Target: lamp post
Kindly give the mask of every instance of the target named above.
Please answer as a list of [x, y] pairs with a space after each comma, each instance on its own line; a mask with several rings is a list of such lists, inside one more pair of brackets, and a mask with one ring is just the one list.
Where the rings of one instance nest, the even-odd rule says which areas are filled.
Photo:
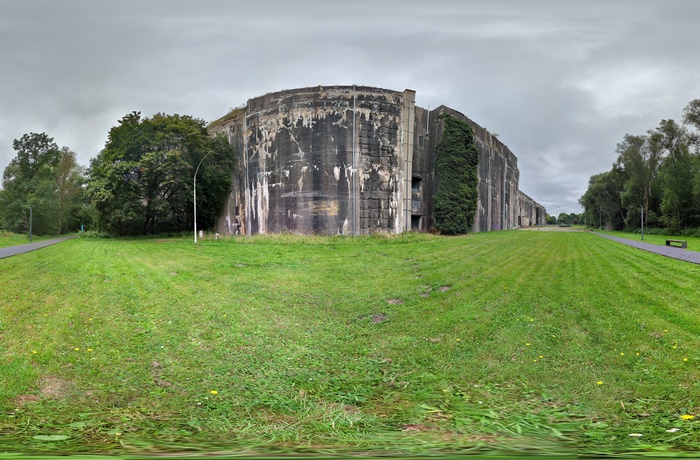
[[194, 209], [194, 243], [197, 244], [197, 211], [196, 190], [196, 178], [198, 170], [204, 160], [208, 156], [213, 152], [209, 152], [201, 159], [195, 171], [193, 178], [193, 187]]

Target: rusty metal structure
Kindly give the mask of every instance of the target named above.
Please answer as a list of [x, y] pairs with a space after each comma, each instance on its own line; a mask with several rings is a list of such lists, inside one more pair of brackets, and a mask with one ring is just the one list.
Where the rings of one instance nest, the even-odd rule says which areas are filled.
[[508, 229], [545, 224], [545, 209], [518, 189], [519, 173], [516, 156], [493, 135], [462, 114], [445, 106], [430, 110], [415, 106], [415, 91], [407, 89], [401, 92], [365, 86], [318, 86], [276, 92], [248, 100], [245, 106], [234, 110], [209, 126], [210, 132], [224, 134], [234, 146], [238, 156], [233, 174], [233, 183], [229, 199], [218, 220], [216, 231], [225, 234], [260, 234], [289, 232], [305, 234], [332, 234], [355, 235], [383, 232], [429, 231], [433, 225], [433, 197], [440, 181], [435, 172], [435, 152], [443, 130], [441, 113], [448, 113], [466, 122], [473, 129], [479, 156], [478, 206], [473, 225], [474, 232]]

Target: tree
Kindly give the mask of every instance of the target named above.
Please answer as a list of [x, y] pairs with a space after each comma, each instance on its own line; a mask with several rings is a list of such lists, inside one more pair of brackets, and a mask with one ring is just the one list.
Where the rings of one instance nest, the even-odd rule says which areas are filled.
[[657, 128], [650, 133], [658, 139], [664, 155], [663, 161], [659, 169], [659, 176], [661, 184], [661, 209], [666, 227], [670, 228], [679, 233], [684, 226], [689, 223], [693, 205], [693, 178], [695, 174], [695, 163], [688, 149], [689, 135], [688, 129], [672, 120], [662, 120]]
[[478, 164], [478, 152], [474, 143], [472, 130], [467, 124], [460, 120], [447, 114], [440, 115], [444, 125], [443, 135], [437, 147], [436, 166], [438, 182], [438, 191], [435, 196], [435, 226], [444, 234], [452, 235], [468, 233], [472, 227], [477, 207], [478, 192], [477, 188], [478, 182], [477, 168]]
[[645, 226], [649, 220], [650, 206], [657, 175], [662, 159], [663, 149], [662, 136], [658, 133], [650, 133], [650, 135], [636, 136], [627, 134], [622, 142], [617, 145], [618, 163], [628, 175], [626, 189], [622, 196], [627, 208], [634, 207], [640, 207], [644, 209], [644, 220]]
[[694, 99], [688, 103], [684, 109], [684, 116], [683, 120], [685, 124], [692, 125], [698, 130], [700, 130], [700, 99]]
[[11, 161], [3, 173], [3, 192], [0, 196], [0, 203], [2, 226], [14, 232], [27, 232], [29, 228], [30, 205], [33, 215], [33, 231], [37, 234], [51, 233], [55, 231], [55, 183], [54, 168], [59, 163], [61, 154], [53, 139], [45, 133], [29, 133], [13, 141], [13, 147], [17, 154]]
[[231, 171], [234, 157], [231, 145], [224, 138], [208, 136], [204, 121], [187, 116], [157, 114], [151, 118], [141, 118], [140, 112], [132, 112], [121, 119], [118, 126], [111, 128], [105, 147], [90, 164], [88, 192], [95, 205], [101, 226], [105, 229], [122, 235], [182, 231], [193, 227], [192, 179], [198, 164], [207, 156], [208, 167], [200, 168], [197, 179], [198, 187], [198, 224], [204, 228], [211, 226], [229, 191], [231, 182]]
[[612, 228], [620, 229], [624, 226], [625, 216], [625, 210], [622, 204], [621, 196], [624, 190], [627, 177], [623, 169], [616, 162], [610, 171], [590, 176], [588, 188], [584, 194], [578, 201], [584, 209], [585, 220], [592, 226], [607, 226], [609, 223]]
[[81, 186], [83, 182], [82, 168], [77, 164], [75, 153], [65, 146], [60, 151], [60, 160], [54, 169], [56, 178], [56, 191], [58, 222], [58, 234], [61, 234], [64, 230], [73, 229], [77, 226], [77, 222], [76, 218], [79, 213], [82, 202], [82, 190]]
[[700, 99], [696, 99], [689, 102], [684, 109], [683, 124], [694, 127], [696, 131], [689, 134], [688, 144], [695, 145], [696, 153], [700, 152]]

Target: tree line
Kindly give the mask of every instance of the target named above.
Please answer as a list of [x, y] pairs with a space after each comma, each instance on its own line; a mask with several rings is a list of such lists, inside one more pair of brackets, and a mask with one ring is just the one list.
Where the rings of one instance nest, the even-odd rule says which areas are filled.
[[193, 178], [197, 171], [197, 224], [199, 228], [211, 228], [230, 191], [234, 155], [233, 148], [225, 137], [209, 135], [204, 121], [190, 116], [157, 114], [146, 119], [137, 111], [123, 117], [109, 132], [105, 147], [91, 160], [88, 168], [78, 165], [74, 151], [66, 147], [59, 147], [47, 133], [29, 133], [12, 142], [16, 154], [4, 171], [0, 193], [0, 229], [18, 233], [28, 233], [31, 224], [33, 233], [38, 235], [74, 232], [82, 228], [123, 236], [183, 232], [194, 227]]
[[610, 171], [591, 176], [587, 190], [578, 201], [584, 209], [582, 219], [590, 226], [635, 231], [643, 226], [649, 230], [672, 234], [700, 235], [700, 99], [695, 99], [684, 107], [682, 123], [678, 123], [672, 119], [662, 119], [658, 126], [640, 135], [626, 134], [616, 148], [617, 158]]

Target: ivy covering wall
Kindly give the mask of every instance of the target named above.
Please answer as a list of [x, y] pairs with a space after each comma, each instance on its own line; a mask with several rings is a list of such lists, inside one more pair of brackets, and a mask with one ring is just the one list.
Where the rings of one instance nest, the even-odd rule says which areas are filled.
[[438, 189], [435, 199], [434, 215], [435, 219], [435, 226], [442, 234], [451, 235], [464, 234], [469, 232], [472, 228], [477, 207], [478, 193], [478, 165], [479, 157], [471, 128], [464, 122], [448, 114], [443, 114], [439, 117], [443, 123], [444, 128], [442, 136], [437, 148], [436, 166]]

